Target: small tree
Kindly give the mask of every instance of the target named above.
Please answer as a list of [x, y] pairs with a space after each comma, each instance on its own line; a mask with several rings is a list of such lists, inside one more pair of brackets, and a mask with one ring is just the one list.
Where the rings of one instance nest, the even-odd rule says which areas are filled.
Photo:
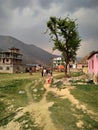
[[50, 17], [49, 21], [47, 23], [47, 27], [49, 28], [50, 32], [50, 36], [52, 40], [54, 43], [54, 45], [53, 50], [57, 50], [56, 49], [60, 51], [61, 52], [63, 57], [66, 64], [65, 65], [65, 75], [67, 75], [67, 66], [69, 65], [70, 61], [74, 61], [76, 57], [76, 53], [79, 48], [80, 44], [80, 40], [81, 41], [79, 37], [78, 31], [77, 30], [77, 26], [75, 22], [75, 20], [73, 20], [68, 17], [63, 19], [54, 17]]

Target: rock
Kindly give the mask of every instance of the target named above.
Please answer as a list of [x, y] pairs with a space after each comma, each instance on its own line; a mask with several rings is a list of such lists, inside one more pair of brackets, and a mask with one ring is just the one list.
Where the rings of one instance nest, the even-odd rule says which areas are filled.
[[35, 87], [35, 89], [33, 89], [33, 92], [37, 92], [38, 91]]
[[26, 92], [24, 90], [20, 90], [19, 93], [20, 94], [24, 94]]

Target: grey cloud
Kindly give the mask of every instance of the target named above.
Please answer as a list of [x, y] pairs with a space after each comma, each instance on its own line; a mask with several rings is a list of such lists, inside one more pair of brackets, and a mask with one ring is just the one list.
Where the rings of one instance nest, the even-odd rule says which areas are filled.
[[83, 38], [83, 39], [87, 40], [91, 38], [96, 39], [98, 39], [98, 25], [97, 20], [98, 22], [98, 16], [97, 15], [98, 9], [94, 10], [91, 11], [90, 9], [87, 13], [86, 11], [85, 14], [87, 14], [82, 17], [81, 15], [79, 18], [79, 31]]
[[39, 43], [41, 46], [45, 46], [44, 45], [48, 40], [48, 36], [43, 33], [46, 31], [45, 24], [43, 23], [38, 24], [40, 25], [35, 25], [34, 27], [22, 28], [14, 28], [12, 32], [11, 33], [17, 36], [18, 38], [19, 36], [19, 39], [27, 43], [28, 44], [36, 44], [38, 47]]
[[82, 57], [81, 56], [83, 57], [87, 55], [91, 52], [94, 51], [98, 51], [98, 44], [96, 40], [94, 39], [90, 39], [87, 41], [82, 41], [80, 49], [78, 51], [78, 56]]
[[33, 3], [32, 0], [9, 0], [7, 3], [7, 0], [5, 0], [7, 5], [11, 8], [13, 9], [18, 8], [24, 8], [31, 5]]
[[69, 11], [67, 12], [72, 12], [78, 10], [80, 8], [94, 8], [98, 6], [98, 0], [80, 0], [82, 1], [78, 0], [61, 0], [63, 1], [57, 0], [38, 0], [39, 2], [39, 6], [40, 6], [45, 9], [47, 9], [51, 8], [52, 3], [53, 4], [55, 4], [59, 7], [60, 6], [62, 11], [64, 12]]
[[6, 6], [6, 4], [1, 1], [0, 2], [0, 29], [2, 33], [3, 31], [8, 29], [11, 25], [10, 26], [11, 22], [12, 14], [12, 10]]
[[1, 0], [0, 3], [0, 17], [5, 18], [11, 17], [11, 13], [12, 14], [14, 10], [18, 8], [20, 12], [24, 9], [22, 8], [28, 7], [32, 5], [33, 5], [33, 1], [31, 0], [27, 1], [29, 0]]
[[93, 37], [95, 39], [97, 39], [98, 37], [98, 27], [96, 27], [85, 25], [86, 26], [81, 26], [81, 27], [79, 31], [81, 35], [82, 39], [83, 39], [87, 40]]
[[57, 4], [57, 5], [62, 7], [62, 11], [67, 11], [72, 12], [78, 10], [80, 8], [96, 8], [94, 7], [98, 6], [98, 0], [80, 0], [82, 1], [78, 0], [61, 0], [63, 1], [57, 0], [39, 0], [39, 3], [42, 8], [50, 8], [51, 4], [53, 3]]
[[[53, 0], [0, 0], [0, 34], [3, 35], [3, 34], [10, 35], [28, 44], [34, 44], [44, 49], [44, 48], [48, 48], [54, 44], [49, 43], [49, 38], [48, 34], [44, 35], [44, 31], [46, 31], [46, 23], [50, 16], [54, 14], [61, 17], [64, 16], [65, 16], [66, 12], [73, 15], [73, 18], [77, 18], [78, 20], [79, 28], [79, 32], [81, 37], [83, 41], [85, 41], [89, 42], [89, 39], [94, 39], [90, 41], [89, 47], [93, 45], [93, 42], [98, 41], [98, 26], [97, 24], [98, 18], [97, 14], [98, 10], [98, 0]], [[26, 8], [27, 6], [30, 10], [30, 14], [31, 13], [29, 16], [29, 11], [23, 14], [23, 9]], [[18, 14], [14, 12], [18, 7]], [[87, 9], [92, 11], [85, 12]], [[87, 12], [89, 12], [94, 12], [91, 14]], [[85, 10], [81, 10], [82, 7]], [[54, 4], [57, 6], [52, 6]], [[97, 43], [95, 44], [97, 48]], [[33, 7], [34, 5], [34, 9], [33, 11]], [[82, 50], [86, 47], [80, 49], [82, 49]], [[34, 11], [33, 13], [31, 12]], [[21, 23], [24, 22], [23, 24]], [[17, 28], [16, 26], [17, 24]]]
[[8, 15], [9, 12], [7, 8], [6, 9], [6, 4], [4, 4], [1, 0], [0, 3], [0, 19], [6, 18], [10, 17]]
[[13, 12], [16, 11], [14, 10], [18, 8], [18, 10], [20, 13], [21, 15], [21, 13], [23, 9], [23, 8], [27, 7], [31, 7], [29, 6], [33, 4], [33, 1], [31, 0], [27, 1], [29, 0], [1, 0], [0, 3], [0, 26], [2, 27], [3, 25], [4, 28], [7, 27], [9, 28], [11, 25], [10, 25], [12, 22], [13, 17], [15, 17], [15, 15], [13, 15]]
[[57, 4], [61, 2], [57, 0], [39, 0], [39, 4], [42, 8], [49, 9], [51, 7], [52, 3], [53, 3]]
[[67, 1], [63, 0], [63, 5], [61, 2], [62, 6], [62, 12], [66, 11], [70, 12], [74, 12], [78, 10], [80, 8], [91, 8], [89, 9], [94, 8], [97, 6], [98, 6], [98, 0], [80, 0], [82, 1], [78, 0], [65, 0]]

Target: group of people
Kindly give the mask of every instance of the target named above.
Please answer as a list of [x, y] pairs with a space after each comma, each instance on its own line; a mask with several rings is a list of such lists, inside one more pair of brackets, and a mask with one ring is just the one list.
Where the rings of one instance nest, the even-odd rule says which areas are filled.
[[52, 70], [50, 69], [43, 68], [41, 72], [42, 76], [42, 77], [50, 74], [52, 77]]

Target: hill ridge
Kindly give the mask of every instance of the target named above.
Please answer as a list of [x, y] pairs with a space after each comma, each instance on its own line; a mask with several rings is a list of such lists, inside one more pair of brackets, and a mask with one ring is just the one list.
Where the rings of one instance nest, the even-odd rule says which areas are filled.
[[4, 50], [8, 50], [8, 48], [13, 47], [13, 46], [20, 49], [20, 51], [23, 55], [23, 63], [31, 63], [29, 64], [34, 63], [36, 63], [44, 65], [46, 65], [50, 64], [50, 59], [54, 57], [56, 57], [56, 55], [53, 55], [45, 50], [41, 49], [43, 48], [38, 47], [35, 45], [31, 44], [27, 44], [18, 39], [11, 36], [8, 36], [0, 35], [0, 48]]

